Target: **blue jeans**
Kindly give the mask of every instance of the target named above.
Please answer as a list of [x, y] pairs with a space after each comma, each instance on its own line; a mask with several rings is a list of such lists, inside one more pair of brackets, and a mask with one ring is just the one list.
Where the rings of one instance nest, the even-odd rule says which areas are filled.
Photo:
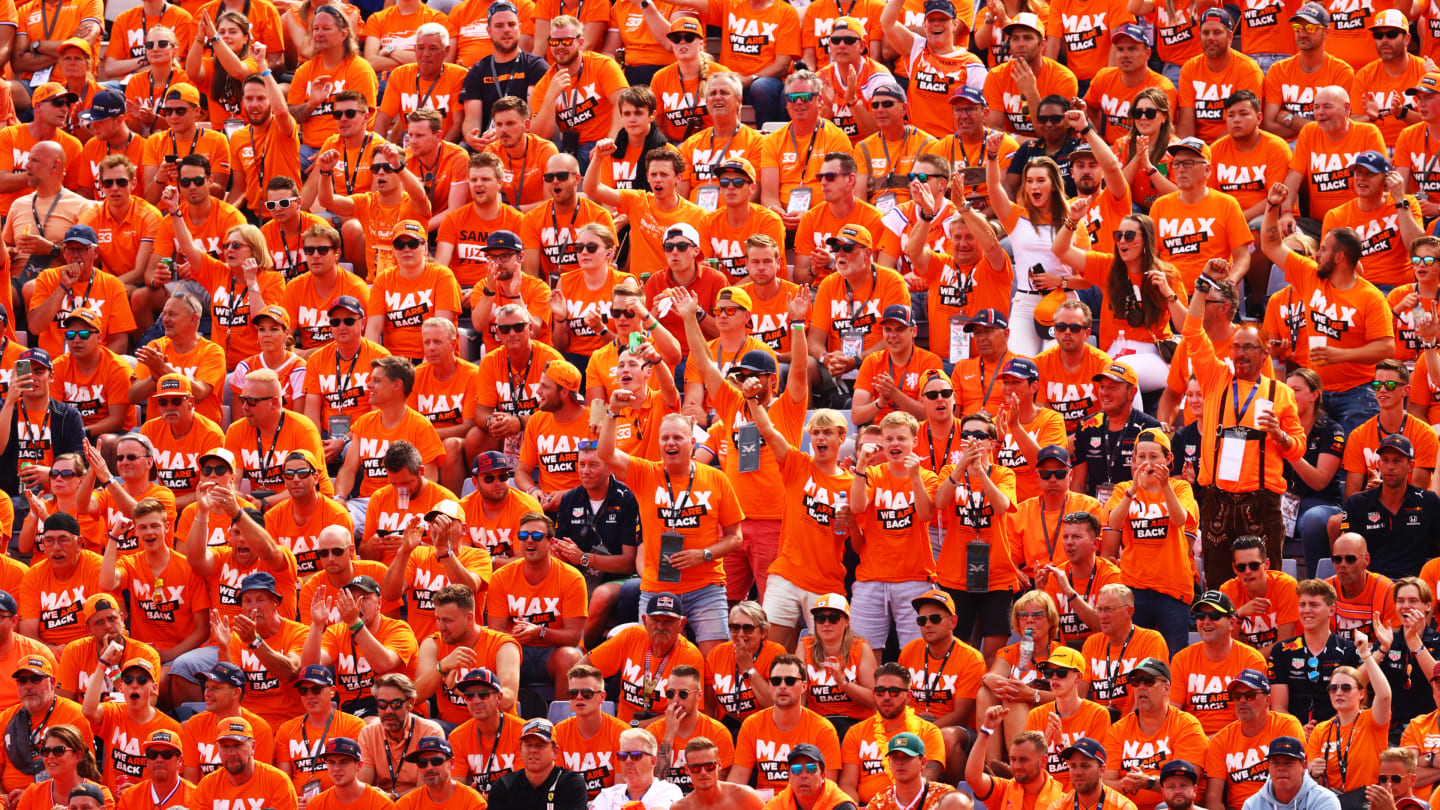
[[1325, 391], [1321, 403], [1327, 413], [1341, 426], [1347, 435], [1369, 418], [1379, 413], [1379, 408], [1373, 389], [1367, 383], [1348, 390], [1339, 392]]
[[[697, 643], [709, 641], [729, 641], [728, 619], [729, 609], [724, 586], [712, 584], [680, 595], [681, 607]], [[640, 592], [638, 602], [640, 615], [644, 615], [653, 594]]]
[[1180, 76], [1182, 65], [1178, 63], [1174, 63], [1162, 62], [1162, 69], [1160, 72], [1167, 78], [1178, 88], [1180, 81]]
[[1258, 53], [1249, 55], [1257, 62], [1263, 73], [1268, 73], [1272, 66], [1282, 60], [1289, 57], [1291, 54], [1279, 53]]
[[754, 107], [757, 128], [767, 122], [781, 122], [787, 120], [788, 116], [785, 105], [783, 80], [771, 77], [759, 77], [754, 80], [744, 94], [744, 100]]
[[1314, 577], [1319, 560], [1331, 556], [1331, 548], [1327, 530], [1327, 522], [1330, 517], [1341, 512], [1340, 507], [1332, 502], [1316, 498], [1303, 498], [1299, 505], [1299, 516], [1297, 520], [1296, 531], [1302, 543], [1308, 577]]
[[1133, 589], [1135, 604], [1134, 625], [1157, 630], [1164, 637], [1171, 656], [1188, 646], [1190, 620], [1190, 605], [1170, 595], [1149, 589]]

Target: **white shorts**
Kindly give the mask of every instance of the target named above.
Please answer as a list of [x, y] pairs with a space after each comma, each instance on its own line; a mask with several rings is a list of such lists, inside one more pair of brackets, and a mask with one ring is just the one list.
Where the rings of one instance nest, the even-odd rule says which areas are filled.
[[811, 611], [816, 601], [823, 595], [802, 590], [782, 576], [771, 574], [768, 579], [767, 588], [764, 598], [763, 607], [768, 622], [779, 627], [797, 627], [803, 619], [804, 625], [813, 631], [813, 622]]

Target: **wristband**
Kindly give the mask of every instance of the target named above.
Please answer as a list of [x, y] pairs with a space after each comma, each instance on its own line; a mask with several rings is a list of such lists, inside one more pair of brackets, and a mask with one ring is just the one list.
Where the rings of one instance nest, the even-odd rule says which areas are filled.
[[323, 176], [333, 176], [333, 170], [321, 170], [320, 173]]
[[442, 677], [442, 681], [446, 678], [448, 674], [444, 668], [437, 663], [437, 672]]
[[353, 625], [348, 627], [350, 631], [353, 635], [359, 632], [365, 627], [363, 620], [359, 620]]
[[1146, 169], [1145, 174], [1148, 177], [1154, 176], [1158, 171], [1157, 167], [1152, 166]]
[[658, 320], [652, 314], [649, 324], [647, 324], [647, 328], [654, 330], [660, 328], [660, 324]]
[[795, 322], [791, 324], [791, 329], [797, 332], [802, 332], [806, 327], [803, 322]]
[[920, 219], [928, 222], [932, 221], [935, 217], [935, 213], [933, 212], [927, 216], [923, 211], [918, 211], [917, 214]]
[[989, 736], [994, 734], [994, 729], [983, 725], [978, 729], [978, 733], [982, 736]]
[[1087, 125], [1079, 131], [1078, 135], [1082, 138], [1086, 137], [1088, 134], [1094, 130], [1094, 125], [1091, 123], [1087, 123]]
[[261, 78], [268, 78], [273, 74], [273, 70], [268, 68], [260, 73]]

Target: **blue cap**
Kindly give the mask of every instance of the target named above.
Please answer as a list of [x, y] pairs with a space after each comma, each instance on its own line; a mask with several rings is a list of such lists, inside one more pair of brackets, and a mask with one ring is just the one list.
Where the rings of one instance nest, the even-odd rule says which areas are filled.
[[1183, 776], [1189, 778], [1193, 783], [1198, 783], [1199, 777], [1199, 772], [1195, 765], [1183, 759], [1175, 759], [1164, 763], [1161, 769], [1159, 778], [1162, 783], [1167, 779], [1173, 776]]
[[483, 451], [476, 456], [471, 469], [473, 476], [502, 470], [508, 471], [514, 468], [506, 455], [497, 451]]
[[326, 686], [333, 686], [335, 682], [333, 674], [329, 667], [318, 664], [304, 666], [298, 674], [293, 684], [298, 685], [304, 683]]
[[651, 597], [645, 616], [669, 616], [679, 618], [685, 618], [681, 609], [681, 599], [673, 593], [665, 592], [660, 592]]
[[1351, 168], [1360, 168], [1375, 174], [1385, 174], [1393, 169], [1393, 164], [1387, 159], [1385, 155], [1377, 151], [1370, 150], [1357, 154], [1351, 161]]
[[974, 315], [964, 327], [964, 331], [971, 332], [978, 328], [1008, 328], [1008, 319], [1004, 314], [995, 309], [982, 309]]
[[242, 689], [247, 684], [244, 672], [239, 666], [228, 662], [221, 662], [214, 665], [207, 671], [197, 676], [203, 679], [216, 680]]
[[7, 591], [0, 590], [0, 610], [6, 611], [12, 614], [18, 614], [19, 610], [18, 602], [14, 596]]
[[72, 800], [79, 797], [90, 798], [102, 806], [106, 803], [106, 797], [104, 791], [101, 786], [93, 782], [83, 781], [71, 789], [68, 794], [68, 798]]
[[950, 102], [953, 106], [958, 103], [971, 103], [983, 106], [985, 105], [985, 100], [981, 89], [970, 85], [959, 85], [953, 92], [950, 98]]
[[518, 9], [516, 5], [508, 0], [498, 0], [489, 6], [487, 14], [487, 19], [499, 13], [507, 11], [518, 14]]
[[242, 594], [248, 591], [258, 590], [269, 592], [277, 598], [281, 598], [277, 588], [275, 576], [267, 572], [255, 572], [243, 577], [238, 593]]
[[87, 225], [78, 224], [71, 226], [65, 233], [61, 243], [80, 243], [89, 246], [94, 246], [98, 244], [98, 237], [94, 229]]
[[1099, 762], [1104, 763], [1107, 757], [1106, 752], [1102, 744], [1095, 740], [1087, 737], [1079, 737], [1071, 745], [1063, 750], [1060, 755], [1062, 759], [1069, 759], [1072, 755], [1079, 754], [1090, 758]]
[[1307, 761], [1307, 754], [1304, 744], [1298, 739], [1292, 736], [1281, 736], [1273, 739], [1268, 748], [1267, 758], [1273, 758], [1279, 756], [1293, 758], [1303, 761]]
[[1380, 441], [1377, 450], [1377, 454], [1380, 450], [1391, 449], [1401, 453], [1410, 459], [1414, 459], [1414, 453], [1412, 444], [1409, 439], [1402, 435], [1396, 434], [1390, 434]]
[[1228, 10], [1222, 7], [1213, 7], [1202, 13], [1199, 19], [1199, 23], [1202, 24], [1211, 20], [1219, 20], [1227, 28], [1233, 28], [1234, 24], [1234, 20]]
[[942, 13], [953, 20], [957, 17], [954, 5], [950, 0], [925, 0], [924, 7], [924, 16], [927, 17], [933, 13]]
[[521, 238], [510, 230], [497, 230], [489, 234], [485, 248], [486, 252], [497, 251], [522, 253], [524, 248]]
[[96, 93], [92, 100], [90, 108], [80, 112], [77, 117], [82, 121], [87, 123], [119, 117], [125, 115], [125, 98], [122, 93], [111, 90], [103, 90]]
[[1039, 379], [1038, 367], [1030, 358], [1016, 357], [1008, 361], [1000, 373], [1005, 376], [1031, 381], [1035, 381]]
[[759, 349], [753, 349], [744, 354], [734, 368], [764, 374], [775, 374], [777, 370], [775, 358], [769, 352]]
[[1126, 23], [1119, 26], [1113, 31], [1111, 36], [1112, 42], [1116, 39], [1122, 37], [1127, 37], [1148, 47], [1152, 47], [1152, 42], [1149, 34], [1144, 27], [1136, 23]]
[[1036, 464], [1051, 460], [1058, 461], [1067, 467], [1073, 466], [1070, 454], [1064, 446], [1058, 445], [1047, 445], [1039, 450], [1037, 457]]
[[344, 309], [355, 313], [359, 315], [364, 316], [366, 312], [364, 305], [359, 299], [352, 296], [338, 296], [331, 304], [327, 312], [332, 312], [337, 309]]
[[19, 355], [18, 359], [29, 360], [33, 365], [37, 364], [43, 366], [47, 369], [53, 369], [53, 362], [50, 355], [46, 350], [37, 347], [28, 349], [24, 351]]
[[[815, 762], [819, 765], [821, 770], [824, 770], [826, 766], [824, 755], [820, 748], [810, 743], [801, 743], [792, 747], [786, 761], [791, 764], [796, 760], [802, 758], [807, 758]], [[927, 5], [935, 0], [928, 0]]]
[[413, 763], [426, 754], [435, 753], [440, 753], [448, 758], [453, 756], [453, 749], [445, 738], [440, 736], [424, 736], [418, 741], [414, 750], [405, 756], [405, 760]]
[[481, 685], [486, 686], [497, 691], [501, 691], [501, 685], [497, 675], [490, 669], [482, 667], [466, 671], [455, 685], [458, 691], [470, 685]]
[[910, 307], [902, 304], [891, 304], [884, 309], [881, 320], [882, 323], [888, 321], [896, 321], [906, 326], [914, 326], [914, 321]]
[[1236, 675], [1229, 685], [1228, 689], [1233, 690], [1237, 685], [1250, 688], [1264, 694], [1270, 694], [1270, 683], [1267, 676], [1258, 670], [1251, 668], [1246, 668]]
[[1328, 26], [1331, 20], [1328, 10], [1319, 2], [1307, 2], [1296, 10], [1289, 19], [1293, 21], [1299, 20], [1315, 24]]
[[322, 758], [337, 756], [346, 757], [359, 761], [362, 759], [361, 750], [357, 740], [349, 737], [331, 737], [327, 741], [323, 751]]

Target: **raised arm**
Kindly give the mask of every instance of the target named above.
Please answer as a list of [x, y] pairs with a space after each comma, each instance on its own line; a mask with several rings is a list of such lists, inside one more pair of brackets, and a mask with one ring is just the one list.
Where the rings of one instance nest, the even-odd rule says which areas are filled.
[[1003, 174], [999, 161], [999, 151], [1003, 142], [1004, 132], [992, 131], [985, 137], [987, 190], [991, 207], [996, 217], [1003, 222], [1009, 220], [1013, 203], [1003, 184]]
[[596, 143], [592, 151], [590, 163], [585, 174], [583, 190], [586, 195], [600, 204], [615, 208], [620, 204], [620, 194], [616, 189], [600, 181], [601, 162], [609, 160], [616, 150], [616, 145], [612, 139], [606, 138]]

